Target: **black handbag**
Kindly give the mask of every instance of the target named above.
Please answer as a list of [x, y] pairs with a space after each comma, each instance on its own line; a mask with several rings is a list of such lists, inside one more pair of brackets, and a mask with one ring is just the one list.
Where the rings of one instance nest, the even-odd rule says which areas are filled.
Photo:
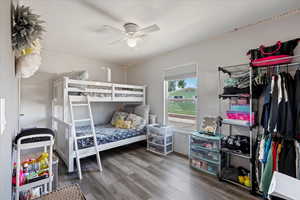
[[[295, 39], [284, 42], [279, 41], [274, 45], [266, 47], [262, 45], [258, 48], [256, 49], [252, 49], [247, 52], [247, 55], [250, 56], [250, 61], [251, 59], [252, 66], [256, 67], [263, 66], [274, 65], [290, 63], [293, 60], [289, 57], [294, 55], [294, 50], [298, 44], [299, 38], [298, 38], [296, 39]], [[279, 60], [271, 61], [275, 59], [281, 59]]]

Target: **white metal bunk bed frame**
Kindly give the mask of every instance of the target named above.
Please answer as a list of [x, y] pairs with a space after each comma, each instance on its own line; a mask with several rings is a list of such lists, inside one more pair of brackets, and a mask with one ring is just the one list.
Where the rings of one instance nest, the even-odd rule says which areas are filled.
[[[142, 86], [123, 84], [105, 82], [89, 81], [71, 79], [67, 77], [63, 77], [53, 82], [52, 118], [52, 128], [56, 134], [55, 149], [68, 168], [68, 172], [74, 172], [74, 158], [76, 157], [74, 149], [74, 139], [72, 133], [74, 124], [70, 123], [69, 95], [71, 97], [73, 102], [86, 102], [86, 96], [90, 96], [90, 102], [105, 102], [128, 103], [145, 104], [146, 100], [146, 86]], [[146, 140], [146, 135], [142, 135], [114, 142], [98, 145], [98, 152], [133, 143], [140, 141]], [[78, 150], [83, 157], [91, 156], [95, 154], [95, 146]], [[107, 96], [92, 96], [95, 95], [102, 95], [104, 94]], [[139, 95], [137, 96], [123, 96], [125, 95]], [[86, 95], [82, 95], [83, 92]]]

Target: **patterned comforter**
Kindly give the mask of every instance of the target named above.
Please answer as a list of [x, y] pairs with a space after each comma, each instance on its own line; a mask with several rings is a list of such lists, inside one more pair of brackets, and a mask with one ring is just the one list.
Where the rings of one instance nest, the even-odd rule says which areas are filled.
[[[146, 134], [146, 133], [145, 129], [140, 131], [139, 131], [132, 129], [122, 129], [113, 127], [110, 123], [105, 125], [96, 125], [95, 128], [97, 140], [98, 145], [114, 142], [129, 138]], [[78, 140], [78, 148], [81, 149], [93, 146], [93, 138], [86, 138]], [[76, 127], [76, 130], [77, 136], [81, 136], [92, 133], [91, 128], [90, 126], [79, 126], [81, 127]]]

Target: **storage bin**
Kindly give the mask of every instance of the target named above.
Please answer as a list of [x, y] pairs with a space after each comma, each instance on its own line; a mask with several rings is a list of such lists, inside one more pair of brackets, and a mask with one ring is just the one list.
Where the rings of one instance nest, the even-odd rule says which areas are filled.
[[208, 163], [208, 169], [207, 170], [212, 173], [215, 174], [219, 173], [218, 172], [218, 165], [217, 165], [213, 163]]
[[213, 136], [207, 135], [200, 132], [195, 132], [190, 136], [189, 157], [191, 167], [195, 168], [196, 169], [213, 175], [217, 175], [219, 171], [220, 161], [221, 157], [220, 156], [220, 143], [221, 135], [217, 135]]
[[191, 138], [191, 148], [203, 148], [205, 149], [218, 151], [219, 149], [219, 140], [212, 139], [200, 137], [192, 135]]
[[249, 99], [247, 98], [231, 98], [230, 102], [232, 103], [230, 104], [236, 104], [240, 105], [249, 104]]
[[239, 98], [241, 99], [237, 99], [237, 104], [243, 105], [244, 104], [248, 104], [249, 102], [250, 101], [246, 98]]
[[172, 152], [173, 152], [173, 144], [169, 144], [168, 146], [167, 144], [166, 151], [167, 153]]
[[191, 157], [201, 159], [209, 160], [214, 162], [218, 162], [219, 160], [219, 153], [217, 152], [209, 151], [204, 149], [200, 149], [194, 148], [192, 145], [191, 150]]
[[156, 153], [160, 154], [165, 155], [173, 151], [173, 144], [170, 144], [166, 146], [166, 148], [165, 150], [165, 146], [159, 145], [152, 143], [148, 143], [148, 150], [153, 152]]
[[232, 106], [231, 104], [230, 111], [244, 112], [248, 112], [249, 114], [250, 110], [250, 105], [248, 104], [239, 105], [241, 104], [233, 104]]
[[243, 120], [229, 119], [223, 119], [222, 122], [224, 124], [229, 124], [239, 126], [246, 126], [246, 127], [250, 125], [250, 122], [248, 121]]
[[[231, 111], [227, 111], [226, 114], [228, 119], [239, 120], [249, 121], [250, 123], [250, 113], [248, 112], [243, 112]], [[254, 111], [252, 114], [252, 123], [253, 123], [255, 118], [254, 115]]]
[[162, 146], [156, 145], [152, 143], [150, 143], [148, 144], [149, 148], [148, 146], [149, 150], [150, 150], [163, 154], [164, 152], [164, 147]]
[[172, 135], [166, 136], [167, 137], [154, 135], [153, 134], [149, 134], [148, 137], [148, 141], [152, 143], [163, 145], [165, 144], [164, 141], [165, 143], [165, 139], [166, 140], [166, 144], [171, 144], [173, 142], [173, 138]]
[[169, 153], [173, 152], [173, 135], [172, 130], [170, 127], [157, 125], [148, 125], [147, 128], [147, 148], [149, 151], [163, 155], [167, 155]]
[[147, 128], [148, 134], [155, 135], [159, 136], [172, 135], [172, 132], [171, 127], [158, 125], [151, 125], [147, 126]]
[[191, 159], [190, 162], [190, 164], [192, 167], [205, 172], [212, 174], [217, 175], [218, 171], [218, 165], [213, 163], [210, 163], [206, 161], [198, 159]]

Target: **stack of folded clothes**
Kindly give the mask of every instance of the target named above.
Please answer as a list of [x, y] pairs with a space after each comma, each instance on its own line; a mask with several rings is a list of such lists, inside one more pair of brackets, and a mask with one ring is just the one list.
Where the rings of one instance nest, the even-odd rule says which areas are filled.
[[[223, 122], [239, 124], [240, 125], [250, 125], [250, 120], [252, 125], [254, 122], [254, 114], [253, 112], [251, 116], [250, 113], [250, 105], [248, 104], [232, 104], [230, 107], [230, 108], [226, 113], [227, 118], [223, 120]], [[252, 119], [249, 118], [251, 117]]]
[[245, 72], [237, 73], [228, 78], [224, 80], [224, 85], [225, 85], [223, 94], [240, 94], [245, 93], [249, 94], [250, 93], [250, 89], [249, 85], [250, 81], [249, 72], [247, 71]]

